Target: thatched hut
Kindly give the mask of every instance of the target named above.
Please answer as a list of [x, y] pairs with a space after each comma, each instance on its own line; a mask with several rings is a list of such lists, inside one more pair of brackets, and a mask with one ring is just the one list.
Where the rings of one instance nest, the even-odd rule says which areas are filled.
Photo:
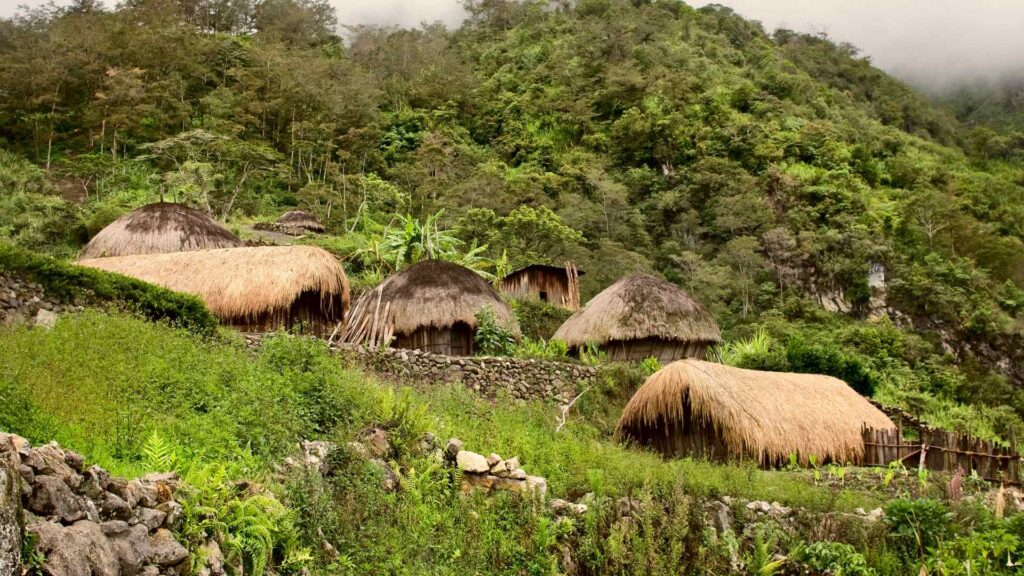
[[502, 279], [502, 293], [514, 298], [533, 298], [572, 311], [578, 310], [580, 305], [579, 277], [585, 273], [577, 269], [571, 261], [562, 267], [540, 264], [532, 264], [512, 272]]
[[305, 332], [320, 335], [330, 334], [346, 319], [349, 305], [349, 284], [341, 264], [327, 251], [313, 246], [270, 246], [234, 248], [176, 253], [141, 255], [81, 260], [79, 264], [125, 275], [181, 292], [197, 295], [222, 322], [249, 332], [261, 332], [299, 327]]
[[571, 317], [556, 332], [552, 338], [563, 340], [572, 349], [577, 349], [589, 343], [599, 345], [613, 361], [632, 361], [654, 356], [663, 364], [685, 357], [703, 357], [707, 348], [720, 342], [720, 330], [713, 317], [704, 307], [675, 285], [664, 280], [645, 274], [638, 274], [621, 279], [597, 295]]
[[141, 207], [122, 216], [104, 228], [91, 239], [81, 252], [80, 259], [192, 251], [237, 247], [245, 245], [242, 241], [205, 213], [180, 204], [160, 202]]
[[474, 335], [478, 324], [476, 315], [483, 307], [490, 307], [497, 321], [519, 336], [519, 329], [513, 313], [494, 288], [475, 272], [453, 263], [437, 260], [423, 260], [389, 277], [374, 289], [363, 294], [355, 303], [342, 341], [375, 347], [388, 344], [396, 348], [418, 349], [445, 355], [471, 355], [474, 351]]
[[712, 459], [749, 458], [767, 466], [783, 463], [794, 454], [805, 465], [813, 454], [819, 463], [828, 461], [858, 463], [863, 459], [865, 449], [861, 428], [895, 429], [894, 422], [840, 379], [821, 375], [767, 372], [742, 369], [688, 358], [671, 363], [649, 377], [627, 404], [617, 426], [616, 436], [657, 450], [667, 457], [693, 456]]
[[321, 233], [325, 231], [325, 227], [316, 216], [309, 212], [301, 210], [293, 210], [284, 213], [275, 223], [277, 228], [284, 233], [292, 235], [300, 235], [310, 232]]

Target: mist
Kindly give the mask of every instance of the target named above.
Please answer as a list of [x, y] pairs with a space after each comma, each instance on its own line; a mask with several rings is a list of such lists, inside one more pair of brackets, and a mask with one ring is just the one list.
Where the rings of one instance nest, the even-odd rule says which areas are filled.
[[[691, 5], [698, 6], [716, 3], [730, 7], [743, 16], [760, 21], [769, 32], [779, 28], [826, 34], [835, 41], [852, 43], [877, 66], [925, 90], [938, 91], [959, 84], [995, 81], [1007, 76], [1024, 77], [1024, 0], [720, 0], [714, 1], [692, 0]], [[332, 0], [342, 27], [363, 24], [414, 27], [422, 23], [440, 21], [451, 27], [459, 25], [464, 16], [460, 0]], [[0, 0], [0, 18], [14, 14], [19, 4], [40, 5], [46, 0]]]

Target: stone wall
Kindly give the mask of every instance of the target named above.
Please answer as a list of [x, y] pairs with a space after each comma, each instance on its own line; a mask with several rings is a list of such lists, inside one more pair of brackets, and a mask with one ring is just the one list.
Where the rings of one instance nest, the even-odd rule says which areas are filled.
[[483, 396], [493, 398], [504, 391], [517, 399], [568, 402], [596, 377], [596, 368], [575, 363], [502, 357], [458, 357], [441, 355], [415, 350], [385, 348], [375, 349], [349, 345], [336, 345], [332, 348], [340, 355], [361, 366], [378, 373], [400, 379], [433, 382], [459, 382]]
[[[416, 350], [386, 348], [372, 349], [361, 346], [334, 343], [331, 350], [353, 364], [386, 377], [421, 382], [452, 383], [459, 382], [485, 397], [492, 398], [506, 392], [516, 399], [527, 400], [539, 400], [567, 403], [596, 378], [598, 370], [594, 367], [571, 362], [500, 357], [473, 357], [447, 356]], [[263, 340], [264, 334], [245, 334], [246, 344], [251, 348], [258, 347]]]
[[0, 323], [4, 324], [19, 323], [31, 321], [44, 324], [51, 322], [55, 314], [73, 310], [81, 310], [82, 306], [77, 303], [65, 303], [54, 297], [47, 295], [41, 285], [22, 278], [9, 272], [0, 272]]

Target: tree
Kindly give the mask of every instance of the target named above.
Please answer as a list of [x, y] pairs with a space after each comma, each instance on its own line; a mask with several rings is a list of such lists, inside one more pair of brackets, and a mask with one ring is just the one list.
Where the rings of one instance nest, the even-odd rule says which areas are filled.
[[741, 236], [728, 241], [718, 258], [722, 263], [732, 269], [736, 276], [735, 290], [739, 293], [742, 301], [742, 318], [747, 317], [752, 305], [751, 295], [757, 286], [758, 275], [764, 270], [764, 260], [759, 252], [761, 247], [757, 238], [749, 236]]

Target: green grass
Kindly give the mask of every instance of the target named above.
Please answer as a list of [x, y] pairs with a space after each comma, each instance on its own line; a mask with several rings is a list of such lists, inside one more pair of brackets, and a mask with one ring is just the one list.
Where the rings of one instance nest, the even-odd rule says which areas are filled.
[[[255, 355], [244, 349], [237, 339], [202, 340], [185, 331], [123, 315], [91, 312], [62, 317], [53, 331], [5, 327], [0, 334], [0, 390], [29, 404], [27, 408], [0, 408], [0, 424], [41, 443], [54, 439], [113, 469], [130, 472], [140, 464], [142, 443], [155, 432], [172, 443], [183, 460], [201, 463], [239, 461], [267, 468], [288, 454], [300, 439], [327, 436], [342, 440], [359, 429], [395, 418], [381, 414], [381, 405], [396, 398], [387, 385], [355, 369], [345, 367], [318, 342], [290, 337], [272, 338]], [[665, 461], [651, 453], [623, 447], [610, 440], [610, 430], [619, 406], [594, 391], [562, 432], [555, 433], [557, 407], [538, 403], [521, 404], [508, 399], [487, 402], [458, 386], [422, 386], [408, 399], [422, 414], [405, 436], [415, 436], [420, 428], [430, 428], [442, 438], [461, 437], [469, 450], [519, 456], [528, 473], [547, 477], [553, 495], [576, 498], [588, 492], [618, 496], [645, 490], [664, 495], [679, 487], [695, 495], [728, 495], [779, 502], [820, 510], [872, 507], [879, 503], [871, 494], [811, 487], [806, 479], [789, 473], [759, 470], [751, 464], [720, 465], [698, 460]], [[417, 438], [399, 439], [411, 445]]]

